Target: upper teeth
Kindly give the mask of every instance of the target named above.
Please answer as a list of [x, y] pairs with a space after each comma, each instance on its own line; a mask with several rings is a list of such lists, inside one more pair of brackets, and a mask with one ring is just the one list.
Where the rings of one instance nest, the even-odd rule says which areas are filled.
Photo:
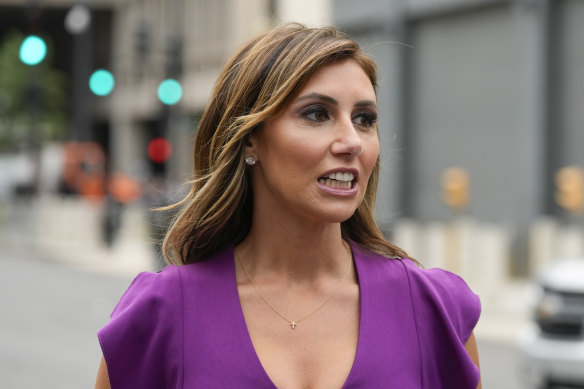
[[354, 175], [352, 173], [346, 172], [334, 172], [336, 173], [332, 173], [326, 176], [327, 177], [331, 179], [342, 181], [351, 181], [354, 179]]

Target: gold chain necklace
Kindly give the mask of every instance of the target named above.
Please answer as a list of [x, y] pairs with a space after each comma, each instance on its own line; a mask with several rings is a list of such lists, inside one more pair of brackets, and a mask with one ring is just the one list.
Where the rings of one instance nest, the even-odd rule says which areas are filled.
[[325, 300], [309, 313], [303, 317], [297, 320], [292, 320], [287, 317], [280, 312], [277, 308], [273, 306], [261, 292], [244, 266], [234, 249], [235, 256], [239, 264], [243, 269], [253, 286], [257, 293], [262, 299], [272, 310], [289, 323], [292, 329], [294, 330], [298, 323], [306, 319], [312, 315], [332, 299], [333, 296], [337, 293], [350, 271], [352, 259], [352, 255], [349, 256], [349, 261], [347, 269], [344, 275], [339, 283], [335, 289]]

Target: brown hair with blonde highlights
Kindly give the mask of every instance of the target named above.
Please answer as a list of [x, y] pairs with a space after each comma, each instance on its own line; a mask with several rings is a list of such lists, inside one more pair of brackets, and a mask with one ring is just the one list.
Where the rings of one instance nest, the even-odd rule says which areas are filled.
[[[249, 232], [252, 215], [252, 196], [250, 175], [245, 167], [243, 150], [252, 131], [279, 113], [318, 69], [327, 64], [346, 59], [352, 59], [358, 63], [376, 88], [376, 64], [360, 50], [358, 44], [333, 28], [309, 28], [296, 24], [288, 24], [259, 35], [242, 46], [231, 58], [220, 73], [210, 100], [197, 129], [194, 145], [194, 175], [190, 191], [182, 201], [171, 207], [183, 207], [164, 239], [164, 254], [170, 263], [185, 264], [199, 261], [219, 250], [242, 241]], [[352, 240], [371, 251], [389, 256], [406, 257], [406, 253], [386, 240], [375, 223], [373, 213], [379, 168], [378, 160], [369, 180], [364, 200], [350, 219], [341, 224], [343, 238]]]

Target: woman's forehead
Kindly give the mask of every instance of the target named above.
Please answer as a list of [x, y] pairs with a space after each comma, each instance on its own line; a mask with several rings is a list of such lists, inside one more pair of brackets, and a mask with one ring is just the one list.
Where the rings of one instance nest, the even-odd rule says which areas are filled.
[[353, 95], [361, 100], [367, 100], [376, 101], [376, 94], [370, 79], [359, 63], [351, 59], [344, 60], [325, 65], [317, 70], [291, 99], [293, 101], [314, 95], [322, 95], [326, 96], [335, 95], [345, 95], [349, 94]]

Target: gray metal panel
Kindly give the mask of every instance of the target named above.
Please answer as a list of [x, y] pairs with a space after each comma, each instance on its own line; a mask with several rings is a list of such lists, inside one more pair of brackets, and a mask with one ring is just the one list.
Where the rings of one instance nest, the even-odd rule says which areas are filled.
[[413, 203], [416, 215], [421, 219], [444, 220], [451, 216], [450, 210], [441, 202], [439, 179], [444, 169], [453, 166], [462, 166], [471, 173], [472, 195], [469, 213], [482, 220], [511, 221], [518, 218], [517, 211], [522, 202], [533, 202], [533, 199], [520, 198], [522, 179], [533, 175], [534, 171], [518, 171], [518, 161], [524, 153], [533, 153], [519, 137], [520, 119], [515, 107], [519, 96], [520, 67], [514, 55], [511, 7], [495, 7], [472, 12], [421, 21], [413, 25], [411, 42], [413, 46], [412, 52], [411, 129], [414, 133], [414, 149], [408, 151], [414, 159]]
[[[559, 118], [558, 129], [561, 133], [561, 147], [559, 160], [561, 164], [566, 165], [577, 164], [584, 167], [584, 22], [584, 2], [580, 0], [564, 0], [558, 3], [560, 20], [558, 24], [560, 41], [556, 43], [560, 45], [559, 50], [560, 54], [557, 78], [558, 82], [557, 89], [560, 104], [558, 108]], [[555, 130], [552, 128], [552, 136]]]
[[396, 4], [399, 5], [402, 1], [390, 0], [334, 0], [332, 10], [332, 16], [335, 25], [345, 31], [365, 30], [371, 30], [380, 25], [386, 24], [391, 17], [396, 15], [395, 10]]

